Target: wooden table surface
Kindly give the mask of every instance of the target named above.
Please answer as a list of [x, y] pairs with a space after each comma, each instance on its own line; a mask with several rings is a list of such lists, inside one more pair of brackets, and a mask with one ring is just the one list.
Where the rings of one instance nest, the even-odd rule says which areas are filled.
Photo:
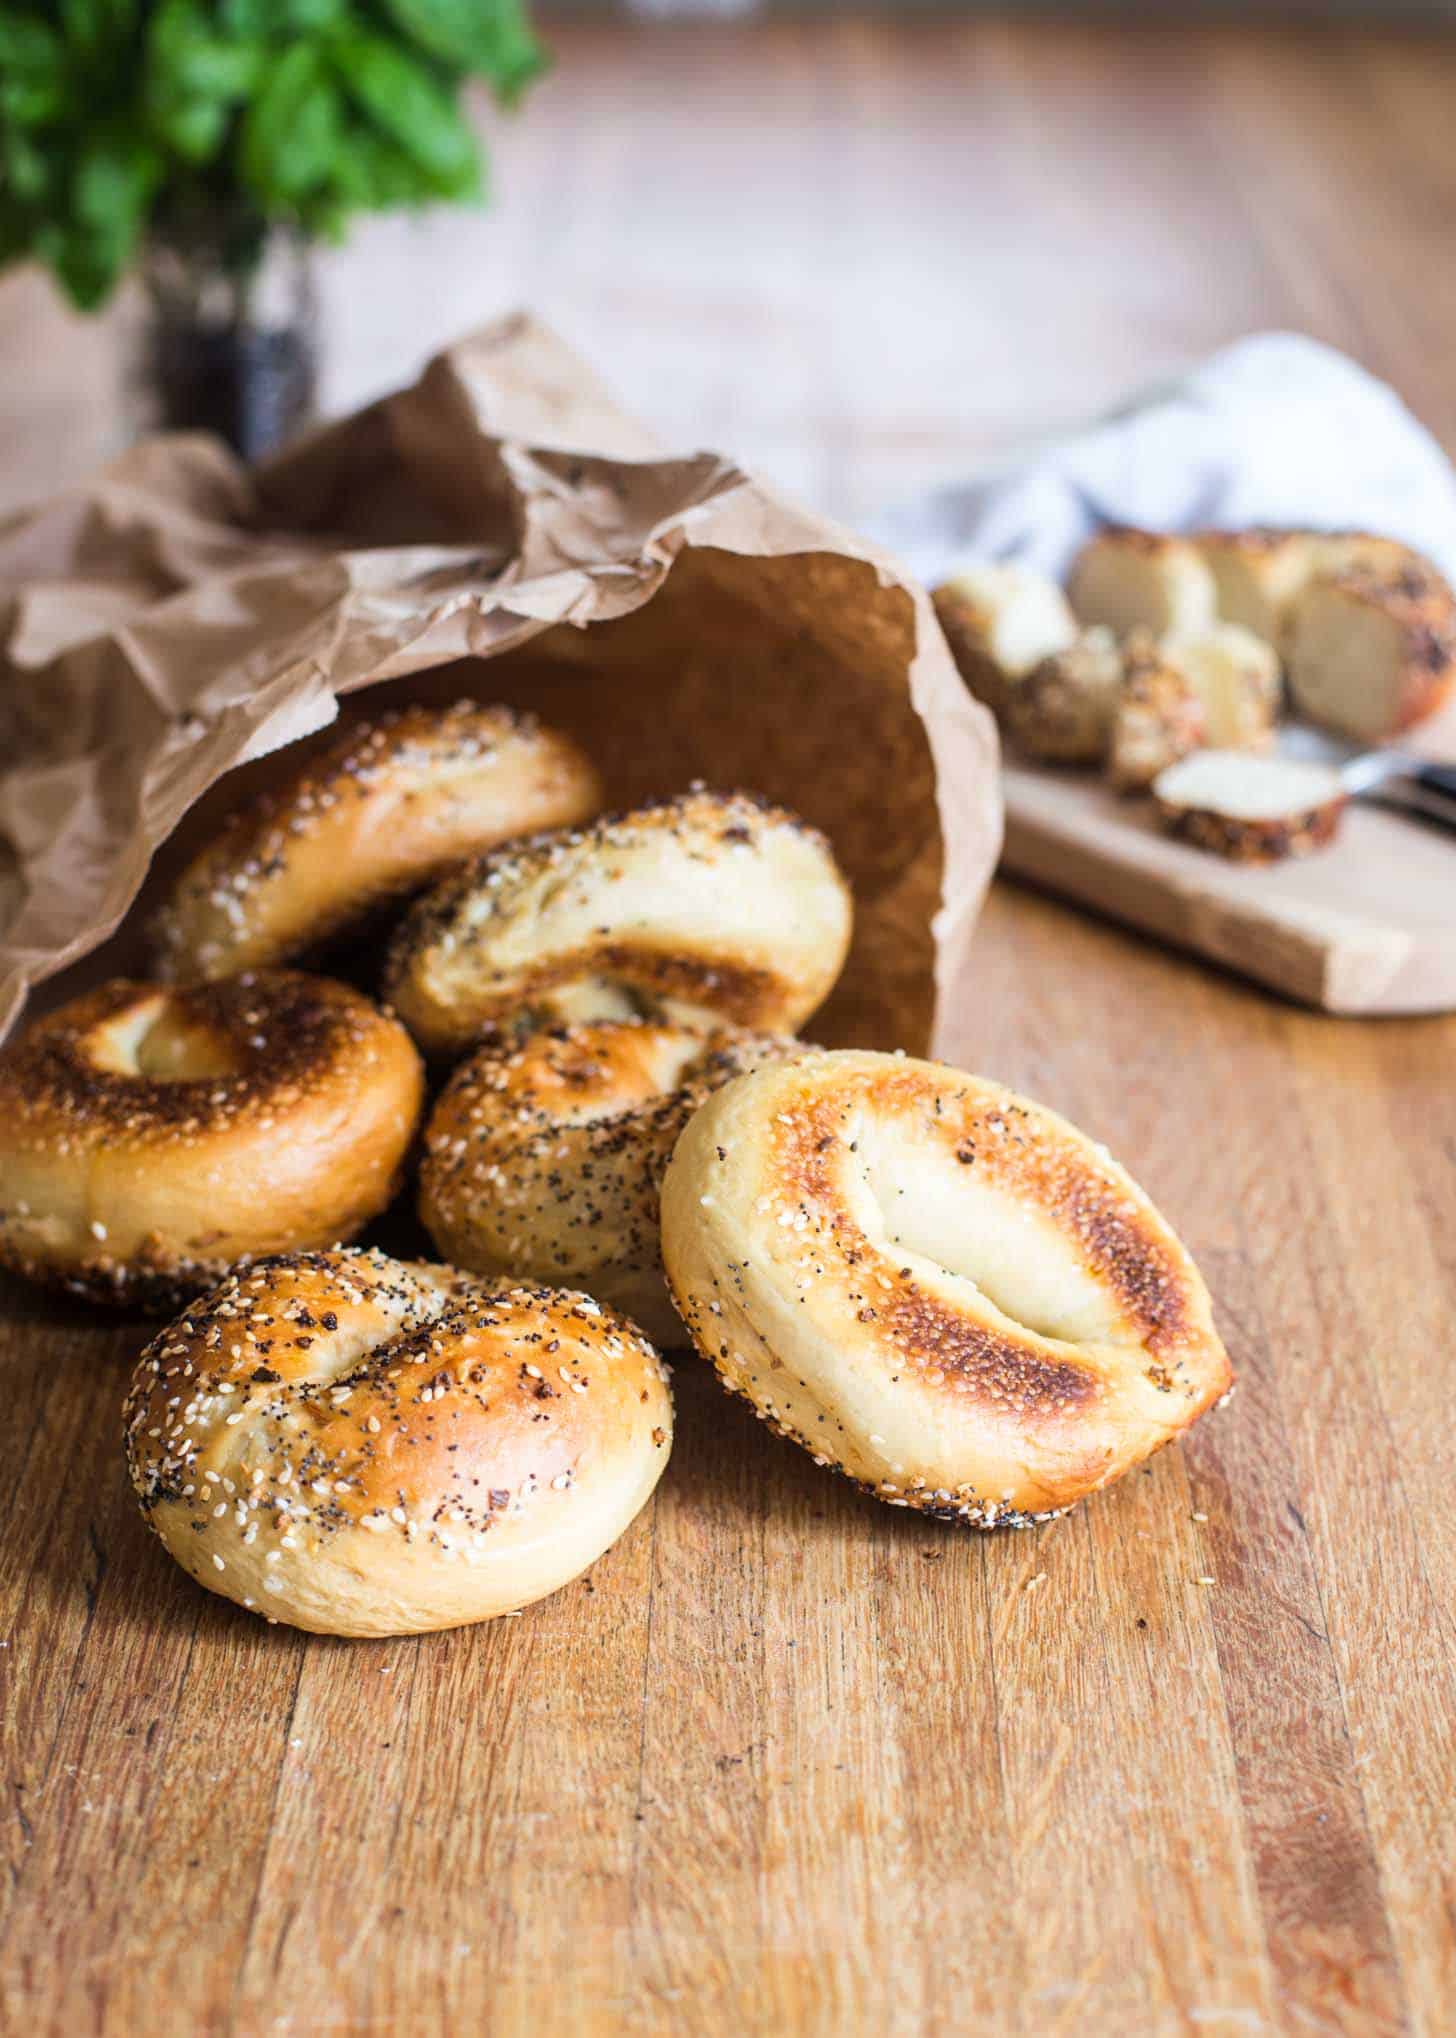
[[[6, 1294], [0, 1616], [7, 1877], [0, 1886], [0, 2025], [24, 2032], [1193, 2033], [1450, 2031], [1456, 2023], [1456, 1699], [1451, 1650], [1456, 1531], [1449, 1470], [1456, 1259], [1456, 1021], [1357, 1023], [1317, 1018], [1025, 892], [997, 889], [979, 935], [980, 991], [959, 1019], [963, 1059], [1053, 1104], [1112, 1145], [1169, 1212], [1204, 1266], [1241, 1379], [1233, 1404], [1119, 1488], [1043, 1531], [972, 1537], [876, 1507], [761, 1430], [693, 1363], [679, 1367], [680, 1439], [656, 1501], [589, 1577], [515, 1620], [398, 1644], [345, 1645], [263, 1627], [192, 1587], [146, 1536], [123, 1486], [117, 1404], [140, 1333]], [[850, 515], [1252, 325], [1296, 323], [1353, 348], [1454, 443], [1456, 44], [1422, 36], [852, 24], [678, 32], [561, 31], [559, 72], [500, 148], [501, 210], [484, 220], [375, 228], [330, 270], [331, 394], [341, 401], [398, 378], [434, 342], [518, 296], [549, 312], [670, 435], [726, 445]], [[113, 325], [83, 329], [24, 277], [0, 288], [0, 481], [12, 502], [85, 463], [110, 430]]]

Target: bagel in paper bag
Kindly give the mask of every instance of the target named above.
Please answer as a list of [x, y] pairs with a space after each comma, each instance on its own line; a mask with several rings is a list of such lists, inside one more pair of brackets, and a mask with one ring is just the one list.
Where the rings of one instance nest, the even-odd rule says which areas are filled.
[[434, 359], [418, 381], [250, 471], [205, 438], [145, 442], [100, 474], [0, 526], [0, 1033], [43, 980], [48, 1002], [141, 964], [148, 909], [235, 804], [339, 719], [417, 700], [479, 699], [531, 711], [581, 745], [602, 771], [608, 804], [625, 810], [703, 781], [750, 788], [824, 830], [854, 889], [855, 936], [846, 971], [814, 1026], [824, 1044], [947, 1048], [943, 1021], [966, 977], [968, 942], [1001, 839], [996, 740], [989, 716], [964, 690], [925, 594], [888, 555], [782, 498], [715, 452], [665, 459], [560, 341], [526, 316], [502, 320]]

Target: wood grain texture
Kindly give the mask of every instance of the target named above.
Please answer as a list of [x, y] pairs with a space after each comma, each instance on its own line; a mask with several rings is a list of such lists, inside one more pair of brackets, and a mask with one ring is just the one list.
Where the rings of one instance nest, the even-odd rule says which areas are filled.
[[[652, 1507], [588, 1578], [515, 1621], [398, 1644], [340, 1645], [261, 1627], [192, 1587], [146, 1536], [122, 1484], [117, 1407], [138, 1334], [6, 1293], [0, 1339], [0, 1651], [4, 1877], [0, 1884], [0, 2027], [37, 2033], [596, 2032], [1444, 2033], [1456, 2016], [1451, 1325], [1456, 1306], [1456, 1023], [1329, 1021], [1023, 891], [1000, 887], [987, 910], [958, 1053], [1104, 1137], [1171, 1215], [1206, 1270], [1242, 1380], [1232, 1404], [1118, 1490], [1041, 1531], [974, 1538], [874, 1506], [765, 1433], [694, 1365], [680, 1367], [677, 1451]], [[1452, 442], [1456, 45], [1427, 37], [983, 23], [910, 29], [853, 22], [672, 34], [561, 30], [558, 73], [501, 149], [502, 208], [483, 220], [372, 228], [329, 272], [334, 400], [398, 379], [435, 342], [513, 298], [530, 298], [591, 350], [627, 398], [679, 440], [721, 443], [845, 514], [919, 485], [1253, 324], [1297, 323], [1358, 352]], [[0, 286], [0, 485], [12, 502], [89, 462], [112, 426], [112, 328], [80, 329], [25, 277]]]
[[[1303, 1003], [1343, 1014], [1423, 1014], [1456, 1011], [1456, 836], [1448, 829], [1361, 801], [1347, 807], [1334, 842], [1309, 858], [1290, 858], [1274, 866], [1244, 866], [1172, 839], [1159, 824], [1151, 798], [1116, 795], [1095, 771], [1060, 769], [1009, 758], [1003, 776], [1007, 817], [1002, 869], [1203, 956]], [[1447, 755], [1456, 756], [1456, 718], [1447, 715]]]

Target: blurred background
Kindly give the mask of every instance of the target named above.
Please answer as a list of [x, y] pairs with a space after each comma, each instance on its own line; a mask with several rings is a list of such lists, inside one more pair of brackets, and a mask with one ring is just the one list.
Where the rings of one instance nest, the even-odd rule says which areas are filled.
[[[321, 410], [340, 411], [408, 378], [432, 350], [498, 312], [525, 303], [554, 323], [670, 446], [726, 449], [802, 497], [849, 520], [1061, 425], [1246, 330], [1294, 325], [1340, 344], [1400, 385], [1437, 432], [1456, 437], [1445, 343], [1452, 308], [1451, 222], [1456, 199], [1456, 7], [1313, 1], [1270, 10], [1232, 4], [849, 8], [824, 0], [754, 7], [737, 0], [571, 0], [530, 11], [551, 63], [510, 110], [467, 79], [461, 101], [489, 156], [486, 202], [351, 213], [342, 241], [310, 252]], [[78, 312], [34, 261], [0, 271], [0, 503], [6, 507], [81, 473], [135, 428], [127, 387], [148, 297], [131, 273], [98, 311]]]

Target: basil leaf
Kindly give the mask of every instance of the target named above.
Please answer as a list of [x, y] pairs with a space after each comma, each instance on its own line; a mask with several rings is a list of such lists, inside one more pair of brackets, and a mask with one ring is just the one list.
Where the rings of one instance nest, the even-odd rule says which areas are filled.
[[221, 148], [230, 124], [231, 108], [219, 100], [195, 99], [153, 114], [153, 130], [159, 140], [165, 143], [188, 163], [200, 165], [210, 162]]
[[354, 126], [345, 133], [335, 160], [332, 185], [341, 199], [351, 206], [375, 210], [426, 205], [439, 194], [429, 174], [392, 139], [372, 129]]
[[475, 136], [453, 100], [427, 69], [382, 37], [358, 33], [335, 44], [340, 76], [348, 92], [376, 124], [426, 173], [435, 194], [446, 197], [469, 197], [480, 192], [482, 180], [481, 160]]
[[502, 100], [514, 99], [530, 79], [546, 66], [544, 54], [532, 34], [520, 0], [380, 0], [388, 16], [423, 49], [446, 62], [487, 77]]
[[240, 159], [243, 175], [261, 206], [285, 209], [326, 180], [337, 141], [340, 117], [339, 89], [326, 72], [315, 47], [296, 43], [274, 64], [243, 122]]
[[256, 45], [216, 35], [200, 0], [164, 0], [153, 18], [147, 42], [148, 98], [163, 111], [195, 99], [229, 103], [244, 99], [255, 90], [263, 69], [263, 50]]
[[85, 141], [71, 177], [68, 217], [61, 217], [52, 191], [49, 202], [51, 213], [34, 235], [34, 251], [49, 263], [61, 285], [80, 310], [92, 310], [108, 296], [133, 259], [143, 223], [163, 165], [155, 150], [117, 123], [105, 125]]
[[41, 228], [35, 238], [35, 252], [49, 266], [77, 309], [87, 311], [97, 309], [119, 281], [123, 265], [110, 256], [106, 248], [84, 232], [51, 223]]
[[0, 132], [0, 178], [6, 195], [27, 204], [35, 204], [47, 195], [51, 182], [48, 156], [29, 137], [16, 130]]
[[0, 15], [0, 65], [10, 77], [22, 77], [31, 82], [57, 82], [64, 76], [66, 68], [66, 52], [60, 39], [51, 28], [34, 16], [7, 9]]
[[222, 0], [221, 15], [223, 25], [230, 33], [247, 39], [262, 40], [341, 26], [348, 16], [348, 0]]
[[75, 103], [63, 74], [36, 76], [18, 70], [0, 74], [0, 119], [17, 127], [41, 127], [63, 119], [75, 112]]
[[161, 159], [154, 149], [119, 126], [101, 132], [87, 142], [76, 166], [71, 197], [76, 220], [93, 232], [132, 241], [162, 172]]
[[67, 40], [71, 45], [93, 57], [109, 54], [123, 44], [137, 22], [136, 0], [61, 0], [60, 9], [61, 24]]

